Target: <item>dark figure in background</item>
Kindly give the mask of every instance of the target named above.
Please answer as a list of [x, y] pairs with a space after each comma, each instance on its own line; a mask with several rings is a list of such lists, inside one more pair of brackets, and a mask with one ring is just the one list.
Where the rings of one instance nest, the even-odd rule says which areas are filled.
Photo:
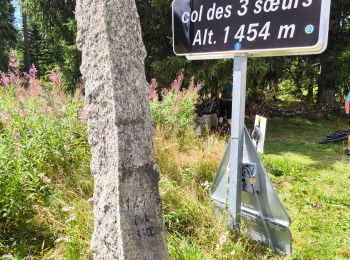
[[232, 102], [232, 97], [233, 81], [231, 78], [220, 90], [220, 91], [222, 95], [221, 96], [219, 110], [219, 124], [223, 124], [224, 118], [226, 116], [228, 124], [231, 125]]
[[[345, 115], [346, 119], [350, 121], [350, 91], [346, 98], [345, 105]], [[349, 155], [350, 157], [350, 134], [348, 137], [348, 145], [345, 151], [348, 157]]]

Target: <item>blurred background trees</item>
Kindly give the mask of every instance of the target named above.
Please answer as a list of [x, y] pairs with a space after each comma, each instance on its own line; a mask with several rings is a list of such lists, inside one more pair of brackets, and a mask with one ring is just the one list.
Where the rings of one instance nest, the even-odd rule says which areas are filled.
[[16, 39], [16, 30], [14, 26], [14, 8], [10, 0], [0, 0], [0, 15], [1, 19], [0, 24], [0, 71], [3, 70], [3, 71], [7, 69], [8, 59], [8, 55], [10, 50], [15, 47]]
[[[332, 5], [328, 48], [323, 54], [314, 56], [255, 58], [249, 59], [248, 78], [248, 100], [258, 104], [271, 101], [275, 102], [298, 101], [305, 104], [333, 105], [341, 101], [350, 88], [350, 28], [349, 24], [350, 10], [350, 0], [333, 0]], [[17, 23], [17, 31], [15, 27], [14, 4], [18, 7], [18, 3], [7, 0], [0, 0], [0, 12], [2, 19], [0, 26], [0, 71], [6, 71], [7, 58], [10, 50], [16, 50], [20, 57], [23, 68], [27, 71], [33, 62], [39, 69], [39, 74], [45, 75], [58, 65], [62, 70], [67, 91], [74, 91], [80, 77], [79, 69], [81, 61], [81, 55], [75, 46], [76, 24], [74, 17], [75, 0], [20, 0], [21, 15], [16, 15]], [[136, 0], [143, 31], [143, 38], [148, 54], [146, 61], [146, 72], [148, 80], [152, 78], [157, 78], [160, 87], [165, 87], [177, 74], [180, 69], [184, 68], [186, 72], [184, 86], [188, 85], [193, 74], [197, 80], [205, 81], [206, 85], [201, 92], [202, 96], [215, 95], [219, 86], [223, 85], [231, 75], [232, 67], [232, 60], [188, 61], [182, 57], [175, 56], [172, 51], [171, 8], [172, 0]]]

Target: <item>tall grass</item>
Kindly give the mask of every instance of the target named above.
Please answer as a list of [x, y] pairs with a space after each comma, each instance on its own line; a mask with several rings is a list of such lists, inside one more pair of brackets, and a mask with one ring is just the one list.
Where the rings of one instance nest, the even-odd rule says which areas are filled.
[[164, 218], [168, 233], [168, 238], [169, 253], [173, 259], [219, 259], [248, 258], [256, 255], [265, 256], [270, 254], [259, 246], [251, 245], [246, 237], [237, 240], [234, 233], [227, 228], [227, 219], [225, 215], [215, 209], [210, 199], [209, 190], [226, 145], [226, 140], [217, 135], [201, 136], [195, 133], [193, 119], [194, 119], [198, 93], [202, 83], [196, 84], [193, 77], [188, 88], [183, 88], [182, 83], [184, 72], [182, 69], [170, 88], [171, 89], [161, 91], [161, 98], [155, 95], [155, 80], [152, 81], [150, 98], [152, 115], [157, 129], [157, 134], [155, 140], [156, 158], [162, 174], [160, 185], [161, 194], [163, 202]]
[[186, 143], [190, 143], [188, 139], [193, 136], [194, 123], [194, 119], [199, 90], [200, 90], [203, 84], [202, 82], [196, 83], [193, 76], [188, 87], [184, 89], [182, 85], [184, 76], [184, 70], [180, 70], [179, 74], [168, 89], [164, 87], [161, 91], [161, 100], [156, 92], [156, 87], [153, 80], [152, 83], [150, 93], [150, 105], [154, 123], [158, 130], [162, 131], [167, 134], [168, 137], [175, 135], [181, 148], [186, 148]]
[[[54, 69], [50, 83], [37, 79], [34, 74], [28, 79], [17, 70], [0, 86], [0, 255], [17, 259], [92, 259], [89, 244], [93, 226], [93, 218], [91, 200], [93, 189], [93, 181], [89, 171], [90, 153], [87, 140], [87, 128], [82, 111], [83, 105], [80, 93], [70, 97], [63, 93], [58, 69]], [[213, 206], [208, 192], [227, 143], [225, 137], [214, 134], [203, 137], [195, 133], [193, 123], [197, 89], [194, 83], [184, 90], [180, 88], [183, 70], [168, 91], [157, 92], [156, 85], [152, 85], [151, 102], [152, 112], [157, 130], [155, 141], [156, 160], [161, 170], [160, 190], [163, 203], [163, 214], [168, 233], [167, 237], [169, 252], [173, 259], [282, 259], [284, 256], [275, 256], [267, 249], [251, 241], [242, 232], [239, 237], [227, 227], [227, 216]], [[275, 119], [270, 121], [266, 145], [266, 154], [263, 160], [280, 197], [291, 216], [295, 259], [342, 259], [350, 257], [349, 224], [349, 162], [343, 158], [342, 144], [321, 146], [316, 141], [328, 132], [345, 126], [339, 122]]]
[[[87, 132], [86, 125], [82, 118], [82, 112], [83, 103], [79, 92], [73, 97], [66, 96], [58, 84], [38, 81], [35, 76], [35, 70], [29, 79], [17, 70], [7, 84], [3, 84], [0, 88], [0, 255], [9, 254], [19, 258], [27, 256], [43, 256], [54, 247], [64, 243], [64, 254], [78, 254], [77, 250], [78, 246], [74, 246], [73, 253], [69, 248], [69, 244], [80, 244], [84, 235], [87, 240], [90, 235], [90, 230], [83, 231], [86, 227], [77, 227], [78, 223], [90, 220], [85, 215], [80, 213], [80, 208], [91, 211], [89, 203], [85, 203], [81, 198], [89, 198], [92, 194], [92, 181], [88, 169], [90, 154], [87, 139]], [[75, 204], [68, 212], [64, 209]]]

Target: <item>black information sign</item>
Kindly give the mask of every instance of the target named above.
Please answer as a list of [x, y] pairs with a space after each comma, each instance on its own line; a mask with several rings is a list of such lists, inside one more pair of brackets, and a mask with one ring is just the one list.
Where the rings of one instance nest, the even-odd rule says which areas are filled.
[[173, 0], [173, 30], [174, 52], [178, 55], [185, 55], [191, 58], [191, 56], [199, 58], [241, 55], [260, 56], [290, 55], [297, 54], [310, 54], [322, 52], [327, 47], [330, 0]]

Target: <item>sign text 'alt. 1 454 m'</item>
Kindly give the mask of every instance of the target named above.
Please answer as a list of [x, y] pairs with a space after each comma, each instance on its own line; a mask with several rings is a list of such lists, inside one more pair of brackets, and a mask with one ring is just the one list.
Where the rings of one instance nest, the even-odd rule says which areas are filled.
[[204, 0], [174, 0], [173, 5], [173, 28], [174, 52], [179, 55], [201, 55], [219, 53], [236, 55], [240, 53], [249, 55], [262, 56], [267, 56], [297, 54], [309, 54], [322, 52], [326, 47], [327, 43], [330, 0], [239, 0], [235, 1], [221, 0], [208, 1]]

